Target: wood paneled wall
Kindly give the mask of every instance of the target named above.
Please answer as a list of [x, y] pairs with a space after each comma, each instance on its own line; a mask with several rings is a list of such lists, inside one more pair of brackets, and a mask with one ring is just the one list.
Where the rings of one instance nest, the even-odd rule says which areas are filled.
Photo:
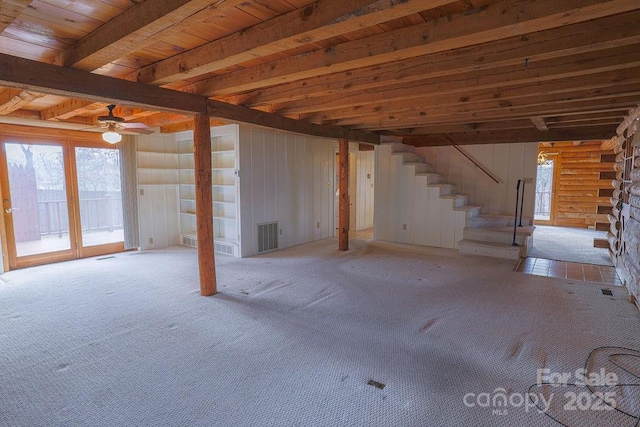
[[580, 227], [586, 228], [595, 226], [595, 222], [607, 222], [607, 215], [610, 211], [610, 199], [613, 190], [611, 186], [611, 174], [615, 174], [613, 169], [614, 161], [612, 157], [613, 151], [600, 149], [601, 141], [579, 143], [565, 142], [552, 143], [552, 146], [541, 146], [538, 150], [551, 156], [555, 154], [557, 160], [554, 173], [554, 188], [555, 194], [552, 206], [555, 214], [553, 224], [557, 226]]

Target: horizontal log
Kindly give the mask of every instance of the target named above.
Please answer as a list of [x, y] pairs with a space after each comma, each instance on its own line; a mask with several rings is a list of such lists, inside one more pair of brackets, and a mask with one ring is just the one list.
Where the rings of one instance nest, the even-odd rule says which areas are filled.
[[633, 164], [635, 168], [640, 168], [640, 156], [639, 158], [637, 154], [635, 155], [637, 156], [634, 160]]
[[616, 236], [619, 234], [621, 223], [620, 221], [616, 221], [612, 223], [611, 223], [608, 230], [610, 233]]
[[617, 189], [622, 190], [624, 187], [624, 182], [620, 180], [613, 180], [611, 184], [614, 189]]
[[617, 252], [619, 247], [619, 242], [617, 236], [614, 235], [610, 233], [607, 233], [606, 239], [601, 239], [608, 243], [604, 246], [597, 246], [596, 244], [596, 240], [598, 239], [594, 239], [594, 247], [610, 247], [613, 252]]
[[622, 151], [621, 152], [615, 155], [615, 157], [614, 161], [616, 162], [620, 162], [624, 160], [626, 156], [626, 153]]
[[636, 195], [630, 195], [629, 198], [629, 205], [634, 206], [632, 207], [640, 208], [640, 196]]
[[623, 171], [624, 169], [625, 162], [621, 161], [614, 163], [613, 168], [614, 170], [619, 171]]
[[629, 209], [630, 213], [630, 217], [638, 221], [640, 221], [640, 208], [635, 207], [631, 206]]
[[638, 107], [631, 111], [629, 115], [630, 116], [627, 116], [616, 130], [617, 135], [622, 135], [625, 130], [637, 119], [640, 118], [640, 106], [638, 106]]
[[630, 173], [630, 179], [635, 182], [636, 181], [640, 181], [640, 168], [636, 169], [632, 169]]
[[611, 211], [610, 215], [619, 220], [620, 218], [620, 213], [621, 213], [619, 208], [614, 206]]
[[610, 196], [613, 197], [613, 198], [618, 200], [622, 198], [623, 191], [621, 190], [615, 189], [614, 191], [613, 189], [613, 194]]
[[636, 182], [629, 186], [628, 189], [629, 193], [631, 194], [640, 196], [640, 182]]

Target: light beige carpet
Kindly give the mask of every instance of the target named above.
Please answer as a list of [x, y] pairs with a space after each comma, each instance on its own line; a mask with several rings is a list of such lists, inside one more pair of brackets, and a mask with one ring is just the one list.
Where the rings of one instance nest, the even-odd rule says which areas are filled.
[[[220, 256], [217, 263], [220, 295], [205, 298], [198, 295], [196, 251], [181, 247], [141, 253], [124, 253], [102, 260], [88, 259], [14, 271], [1, 275], [6, 284], [0, 284], [0, 426], [528, 426], [555, 426], [554, 416], [573, 426], [635, 425], [634, 414], [640, 414], [637, 387], [616, 388], [618, 404], [633, 415], [609, 410], [564, 411], [560, 394], [545, 414], [519, 400], [532, 391], [546, 397], [557, 389], [535, 389], [538, 368], [561, 374], [583, 367], [592, 350], [601, 346], [639, 348], [640, 315], [622, 288], [614, 288], [612, 296], [604, 296], [598, 286], [514, 273], [512, 261], [460, 256], [454, 251], [381, 243], [352, 242], [353, 250], [339, 254], [334, 238], [243, 260]], [[506, 406], [494, 405], [493, 400], [502, 393], [510, 399]], [[625, 358], [622, 365], [632, 372], [638, 367]], [[590, 368], [618, 369], [603, 362]], [[485, 394], [493, 403], [485, 407]]]

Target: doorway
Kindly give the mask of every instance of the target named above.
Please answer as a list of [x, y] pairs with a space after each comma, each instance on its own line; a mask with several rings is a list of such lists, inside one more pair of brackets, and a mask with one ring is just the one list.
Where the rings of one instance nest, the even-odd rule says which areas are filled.
[[2, 194], [8, 264], [10, 269], [123, 251], [124, 245], [122, 202], [120, 190], [120, 172], [118, 151], [115, 146], [97, 143], [75, 144], [70, 141], [40, 141], [28, 138], [14, 138], [4, 137], [1, 142]]

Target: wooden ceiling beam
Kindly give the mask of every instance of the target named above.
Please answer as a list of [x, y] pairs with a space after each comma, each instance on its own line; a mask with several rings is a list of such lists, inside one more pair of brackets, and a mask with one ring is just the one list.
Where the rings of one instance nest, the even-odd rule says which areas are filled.
[[44, 96], [44, 94], [23, 90], [9, 89], [0, 94], [0, 115], [7, 115], [22, 108], [35, 100]]
[[2, 33], [7, 27], [11, 25], [16, 18], [21, 15], [24, 10], [28, 7], [32, 0], [3, 0], [0, 3], [0, 33]]
[[394, 0], [320, 0], [312, 4], [279, 16], [230, 35], [142, 68], [136, 72], [138, 82], [162, 85], [230, 67], [247, 61], [328, 39], [336, 35], [351, 32], [449, 3], [451, 0], [405, 0], [401, 2]]
[[132, 52], [156, 41], [155, 36], [162, 31], [204, 9], [213, 9], [223, 7], [230, 3], [232, 7], [238, 4], [240, 0], [232, 0], [228, 1], [220, 0], [213, 2], [209, 0], [146, 0], [136, 4], [99, 27], [60, 53], [55, 63], [68, 67], [72, 67], [88, 71], [92, 71], [115, 60], [128, 55]]
[[41, 111], [40, 114], [41, 120], [65, 120], [83, 113], [89, 108], [93, 107], [96, 103], [89, 101], [77, 99], [68, 99], [59, 104], [53, 106]]
[[569, 102], [555, 105], [549, 105], [513, 107], [505, 107], [487, 111], [455, 112], [451, 111], [437, 115], [387, 118], [386, 120], [373, 121], [353, 126], [354, 129], [373, 130], [419, 127], [435, 124], [463, 124], [487, 121], [497, 121], [511, 119], [527, 119], [533, 115], [540, 116], [558, 116], [615, 111], [637, 105], [639, 95], [632, 95], [593, 100]]
[[274, 114], [225, 103], [213, 100], [208, 100], [208, 107], [210, 116], [233, 121], [247, 123], [304, 134], [330, 138], [342, 139], [376, 145], [380, 143], [380, 138], [379, 134], [348, 129], [349, 128], [328, 126], [315, 124], [300, 120], [297, 120]]
[[538, 117], [532, 117], [530, 118], [531, 122], [535, 125], [538, 130], [543, 131], [548, 131], [549, 129], [546, 124], [544, 118], [542, 117], [536, 116]]
[[385, 63], [489, 42], [509, 37], [515, 34], [526, 34], [621, 13], [637, 9], [637, 0], [582, 0], [578, 8], [574, 2], [559, 2], [552, 0], [543, 0], [525, 3], [519, 0], [508, 0], [492, 4], [473, 14], [466, 13], [428, 22], [424, 24], [414, 25], [333, 46], [329, 54], [323, 49], [218, 76], [188, 85], [188, 91], [213, 96], [247, 91], [301, 79]]
[[631, 45], [600, 52], [593, 52], [531, 63], [526, 68], [521, 65], [504, 67], [479, 71], [471, 71], [386, 87], [375, 90], [368, 90], [342, 93], [294, 101], [279, 105], [272, 106], [272, 111], [282, 114], [305, 114], [321, 112], [325, 110], [346, 109], [352, 107], [362, 108], [368, 105], [376, 109], [385, 108], [385, 102], [402, 101], [423, 97], [427, 94], [434, 96], [443, 95], [456, 96], [469, 102], [467, 93], [471, 92], [481, 97], [487, 94], [498, 97], [504, 91], [517, 90], [517, 85], [527, 85], [533, 87], [537, 84], [553, 86], [553, 80], [564, 79], [565, 83], [571, 78], [584, 82], [588, 75], [596, 75], [592, 83], [606, 85], [623, 81], [628, 78], [638, 78], [637, 69], [640, 65], [640, 45]]
[[[533, 83], [529, 84], [517, 85], [518, 80], [510, 80], [504, 85], [498, 84], [490, 88], [476, 90], [470, 89], [461, 93], [452, 88], [443, 91], [433, 86], [427, 85], [421, 88], [413, 88], [408, 90], [406, 95], [399, 99], [390, 93], [386, 94], [386, 100], [383, 95], [379, 98], [386, 101], [369, 104], [363, 103], [350, 107], [338, 108], [309, 115], [302, 115], [303, 119], [318, 123], [351, 118], [362, 118], [366, 116], [386, 114], [397, 114], [404, 111], [424, 111], [435, 106], [439, 109], [446, 106], [469, 106], [494, 101], [508, 102], [515, 97], [519, 102], [550, 95], [557, 95], [575, 92], [587, 95], [601, 93], [620, 93], [631, 85], [640, 83], [640, 76], [635, 68], [620, 72], [602, 73], [581, 77], [577, 76]], [[336, 99], [335, 104], [340, 104]]]
[[418, 147], [452, 145], [489, 144], [535, 142], [552, 141], [601, 140], [605, 140], [611, 138], [615, 133], [615, 125], [570, 129], [544, 131], [534, 130], [507, 130], [484, 132], [450, 133], [446, 134], [427, 135], [418, 137], [410, 137], [404, 138], [403, 143]]
[[206, 99], [201, 96], [137, 83], [101, 75], [12, 56], [0, 53], [0, 86], [25, 89], [67, 97], [91, 101], [126, 105], [171, 112], [181, 112], [189, 114], [206, 112]]
[[[526, 58], [529, 66], [541, 61], [640, 43], [640, 26], [636, 25], [640, 20], [640, 10], [626, 14], [603, 18], [594, 22], [585, 22], [517, 37], [513, 37], [480, 45], [463, 48], [351, 71], [331, 74], [260, 89], [254, 92], [219, 98], [228, 102], [254, 107], [338, 94], [374, 89], [390, 85], [446, 76], [456, 73], [473, 72], [509, 66], [518, 66], [522, 68]], [[593, 27], [597, 24], [598, 32], [594, 32]]]
[[16, 57], [0, 53], [0, 86], [12, 88], [36, 90], [40, 92], [81, 99], [126, 105], [184, 115], [199, 114], [207, 114], [232, 121], [236, 121], [293, 132], [337, 139], [344, 138], [357, 142], [377, 144], [380, 138], [377, 134], [343, 128], [313, 124], [243, 107], [206, 99], [201, 96], [119, 79]]
[[[162, 126], [160, 128], [160, 133], [172, 133], [189, 130], [194, 130], [194, 124], [193, 119], [189, 121], [183, 122]], [[210, 126], [212, 127], [225, 125], [229, 123], [229, 122], [219, 120], [212, 118], [210, 120]]]

